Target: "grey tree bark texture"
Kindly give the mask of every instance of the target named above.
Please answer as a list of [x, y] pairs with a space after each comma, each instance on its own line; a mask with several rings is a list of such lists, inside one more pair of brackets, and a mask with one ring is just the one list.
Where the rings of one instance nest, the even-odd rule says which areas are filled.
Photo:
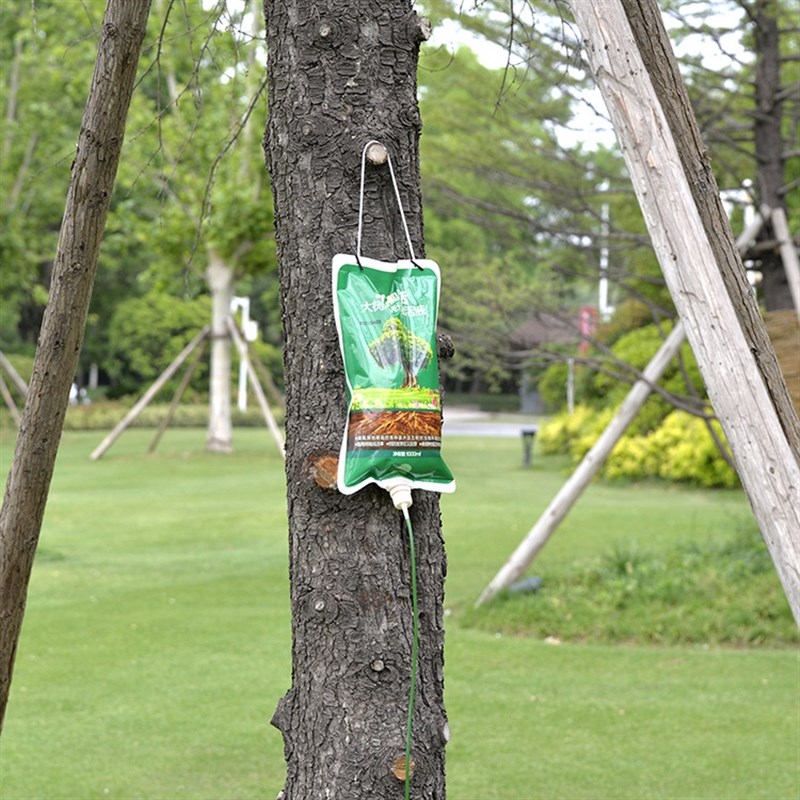
[[0, 730], [4, 718], [19, 635], [25, 609], [29, 579], [47, 499], [69, 395], [81, 347], [103, 231], [111, 199], [141, 47], [151, 0], [109, 0], [100, 35], [97, 58], [82, 122], [52, 276], [50, 294], [38, 343], [31, 380], [0, 516]]
[[[426, 36], [426, 24], [417, 17], [409, 0], [322, 0], [265, 0], [268, 50], [269, 114], [265, 144], [273, 188], [285, 343], [286, 453], [292, 621], [292, 687], [278, 705], [272, 722], [283, 733], [287, 771], [284, 795], [288, 800], [331, 797], [350, 800], [403, 797], [403, 782], [394, 773], [403, 754], [411, 661], [412, 615], [409, 550], [401, 516], [384, 491], [371, 486], [348, 498], [316, 482], [337, 455], [345, 423], [345, 382], [332, 309], [331, 258], [336, 252], [355, 252], [361, 151], [368, 140], [379, 139], [390, 151], [416, 252], [424, 253], [417, 147], [421, 125], [416, 98], [416, 68], [419, 45]], [[437, 495], [415, 491], [411, 513], [417, 541], [420, 632], [419, 670], [412, 750], [414, 798], [444, 798], [444, 746], [448, 735], [443, 700], [443, 590], [445, 559]], [[367, 166], [363, 254], [386, 260], [407, 256], [407, 249], [386, 166]]]

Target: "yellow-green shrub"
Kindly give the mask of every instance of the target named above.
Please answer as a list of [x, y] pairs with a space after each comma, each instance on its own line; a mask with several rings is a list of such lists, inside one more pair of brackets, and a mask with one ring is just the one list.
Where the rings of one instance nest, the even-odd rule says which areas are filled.
[[[720, 453], [704, 421], [681, 411], [672, 411], [654, 432], [642, 435], [632, 432], [619, 441], [603, 466], [602, 474], [609, 479], [641, 480], [647, 478], [660, 478], [671, 481], [691, 483], [706, 487], [732, 487], [738, 485], [738, 477]], [[540, 431], [539, 438], [543, 453], [569, 453], [577, 462], [592, 447], [604, 430], [614, 413], [611, 409], [598, 411], [585, 406], [578, 406], [572, 415], [564, 412], [552, 418]], [[720, 440], [725, 441], [718, 422], [712, 424]]]
[[658, 455], [652, 444], [652, 435], [623, 437], [615, 447], [603, 467], [603, 474], [610, 479], [619, 479], [640, 480], [658, 474]]
[[[653, 437], [659, 443], [663, 442], [663, 456], [659, 470], [660, 477], [670, 480], [696, 483], [708, 487], [732, 487], [738, 485], [738, 477], [733, 469], [724, 460], [704, 421], [683, 412], [676, 411], [669, 415], [662, 426]], [[710, 422], [721, 442], [725, 441], [720, 425], [715, 421]]]
[[596, 410], [586, 406], [577, 406], [572, 414], [566, 411], [561, 412], [550, 419], [540, 430], [538, 436], [538, 441], [541, 451], [546, 454], [560, 454], [569, 453], [573, 441], [579, 437], [584, 435], [593, 417], [597, 414]]

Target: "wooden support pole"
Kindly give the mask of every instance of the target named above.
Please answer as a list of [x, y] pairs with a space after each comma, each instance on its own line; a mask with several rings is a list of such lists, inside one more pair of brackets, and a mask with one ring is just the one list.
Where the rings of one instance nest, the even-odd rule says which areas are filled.
[[[685, 327], [679, 322], [633, 386], [615, 415], [599, 439], [584, 457], [579, 465], [508, 560], [479, 597], [476, 607], [489, 600], [518, 579], [541, 550], [585, 490], [643, 405], [650, 394], [654, 384], [659, 380], [672, 358], [676, 356], [685, 338]], [[746, 251], [763, 226], [765, 218], [763, 208], [761, 215], [757, 215], [737, 239], [736, 245], [740, 253]]]
[[754, 242], [761, 231], [766, 221], [770, 219], [772, 212], [769, 206], [763, 204], [758, 213], [755, 214], [752, 220], [739, 236], [736, 242], [737, 249], [742, 257]]
[[644, 372], [641, 378], [634, 384], [615, 416], [552, 501], [537, 522], [477, 600], [477, 607], [517, 580], [542, 548], [596, 474], [628, 426], [638, 413], [652, 390], [652, 386], [661, 378], [665, 369], [676, 355], [685, 339], [684, 325], [678, 322]]
[[18, 409], [14, 401], [8, 386], [0, 373], [0, 392], [11, 415], [17, 427], [19, 426], [21, 417]]
[[157, 430], [148, 448], [149, 453], [154, 453], [164, 433], [169, 425], [196, 370], [202, 356], [205, 351], [208, 338], [207, 336], [197, 348], [194, 357], [187, 367], [168, 409]]
[[9, 360], [1, 350], [0, 353], [0, 366], [6, 371], [22, 397], [23, 398], [27, 397], [28, 391], [28, 386], [15, 369]]
[[198, 345], [205, 340], [209, 334], [210, 328], [206, 325], [180, 353], [123, 418], [90, 455], [90, 460], [97, 460], [105, 453], [157, 394], [168, 380], [172, 377], [181, 365]]
[[770, 213], [774, 232], [779, 244], [779, 248], [796, 313], [800, 316], [800, 258], [792, 240], [783, 208], [776, 208]]
[[251, 354], [251, 361], [258, 372], [266, 390], [270, 394], [273, 404], [281, 408], [285, 408], [285, 399], [275, 382], [267, 367], [256, 357]]
[[[711, 400], [734, 455], [738, 471], [796, 620], [800, 623], [800, 455], [800, 427], [779, 369], [775, 375], [776, 360], [739, 262], [740, 275], [718, 255], [732, 251], [731, 237], [718, 200], [719, 192], [709, 168], [693, 176], [691, 186], [684, 163], [687, 156], [676, 146], [676, 137], [687, 130], [694, 152], [702, 145], [676, 66], [667, 77], [675, 103], [680, 102], [683, 116], [677, 119], [671, 106], [668, 118], [643, 58], [628, 15], [634, 18], [642, 46], [647, 48], [650, 68], [655, 69], [658, 58], [671, 63], [671, 47], [655, 3], [650, 0], [627, 0], [627, 11], [620, 0], [595, 0], [591, 3], [569, 3], [585, 42], [585, 54], [607, 106], [666, 281], [696, 357]], [[718, 214], [694, 195], [714, 194]], [[674, 131], [670, 123], [684, 126], [684, 131]], [[696, 185], [702, 177], [702, 190]]]
[[249, 357], [247, 346], [232, 319], [229, 317], [227, 322], [232, 338], [241, 358], [246, 365], [253, 389], [267, 425], [272, 434], [282, 458], [285, 458], [285, 448], [283, 438], [275, 419], [270, 409], [256, 372]]

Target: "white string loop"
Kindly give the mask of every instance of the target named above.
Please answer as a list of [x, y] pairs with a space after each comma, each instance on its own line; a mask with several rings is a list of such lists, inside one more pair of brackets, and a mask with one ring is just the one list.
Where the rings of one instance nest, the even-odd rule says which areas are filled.
[[400, 195], [399, 189], [388, 150], [382, 143], [376, 140], [369, 140], [362, 151], [361, 164], [357, 243], [356, 254], [357, 260], [360, 264], [363, 223], [364, 189], [365, 181], [366, 154], [369, 147], [374, 144], [382, 145], [387, 153], [387, 162], [407, 242], [411, 261], [415, 261], [416, 259]]

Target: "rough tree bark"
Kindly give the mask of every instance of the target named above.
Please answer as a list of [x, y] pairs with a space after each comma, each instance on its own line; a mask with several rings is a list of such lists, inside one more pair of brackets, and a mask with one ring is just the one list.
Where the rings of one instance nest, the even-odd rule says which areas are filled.
[[[393, 762], [403, 756], [411, 650], [412, 616], [409, 553], [401, 518], [384, 491], [369, 487], [348, 498], [321, 486], [339, 449], [345, 418], [345, 388], [331, 301], [331, 258], [337, 252], [354, 252], [357, 226], [360, 157], [367, 140], [380, 139], [391, 151], [415, 249], [423, 252], [418, 160], [419, 116], [416, 99], [416, 61], [427, 25], [418, 19], [409, 0], [322, 0], [266, 0], [270, 104], [266, 146], [273, 187], [285, 342], [287, 477], [293, 646], [292, 688], [279, 703], [272, 722], [283, 733], [288, 774], [284, 794], [288, 800], [331, 797], [352, 800], [403, 797], [403, 783], [392, 773]], [[443, 586], [445, 562], [437, 495], [415, 492], [411, 513], [417, 538], [421, 641], [412, 758], [416, 765], [411, 783], [414, 798], [444, 798], [444, 745], [448, 736], [443, 701]], [[406, 255], [406, 246], [386, 167], [367, 166], [364, 254], [390, 260]]]
[[72, 382], [78, 360], [106, 217], [111, 199], [142, 42], [151, 0], [109, 0], [100, 36], [98, 53], [80, 132], [52, 276], [50, 295], [41, 330], [30, 385], [0, 517], [0, 729], [2, 725], [9, 692], [15, 655], [26, 603], [27, 589]]

